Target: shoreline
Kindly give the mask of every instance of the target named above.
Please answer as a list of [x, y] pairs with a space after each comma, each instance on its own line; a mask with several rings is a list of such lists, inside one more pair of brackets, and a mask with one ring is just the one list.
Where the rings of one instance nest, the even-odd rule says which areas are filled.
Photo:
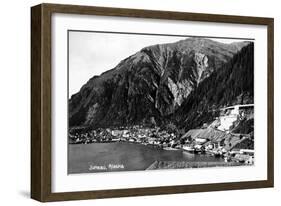
[[196, 168], [201, 168], [220, 167], [241, 166], [244, 165], [244, 164], [236, 162], [197, 162], [179, 161], [156, 161], [150, 165], [146, 170], [153, 170], [172, 169], [177, 169]]
[[[116, 143], [77, 145], [70, 145], [69, 157], [68, 161], [69, 165], [69, 173], [87, 173], [106, 172], [129, 171], [140, 171], [151, 170], [195, 168], [234, 166], [245, 165], [242, 163], [224, 162], [224, 159], [220, 157], [216, 157], [206, 154], [197, 154], [181, 151], [183, 150], [166, 150], [150, 145], [145, 145], [133, 143], [121, 142], [114, 142]], [[96, 168], [99, 166], [106, 166], [111, 165], [122, 165], [122, 167], [106, 169], [104, 168]], [[113, 150], [114, 152], [108, 152]], [[105, 151], [108, 151], [106, 154]]]

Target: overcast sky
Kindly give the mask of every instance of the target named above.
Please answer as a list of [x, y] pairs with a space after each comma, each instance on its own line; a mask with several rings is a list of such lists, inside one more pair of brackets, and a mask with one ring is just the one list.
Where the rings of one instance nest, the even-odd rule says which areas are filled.
[[[105, 71], [113, 68], [122, 60], [147, 46], [158, 44], [175, 42], [186, 38], [188, 37], [162, 36], [146, 35], [101, 33], [89, 32], [70, 31], [69, 34], [69, 96], [78, 92], [83, 85], [94, 75], [99, 75]], [[230, 43], [238, 40], [224, 39], [213, 39], [225, 43]]]

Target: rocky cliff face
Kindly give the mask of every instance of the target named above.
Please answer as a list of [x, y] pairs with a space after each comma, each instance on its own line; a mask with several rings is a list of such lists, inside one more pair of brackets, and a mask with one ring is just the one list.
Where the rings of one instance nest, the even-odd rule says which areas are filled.
[[69, 101], [69, 126], [88, 125], [95, 127], [101, 127], [121, 125], [130, 125], [142, 123], [151, 123], [151, 119], [158, 124], [161, 124], [183, 106], [192, 92], [194, 92], [205, 79], [228, 63], [241, 49], [249, 44], [249, 42], [244, 42], [229, 44], [224, 44], [207, 39], [197, 38], [188, 38], [188, 39], [169, 44], [156, 45], [144, 48], [135, 54], [123, 60], [114, 68], [98, 76], [92, 77], [80, 90], [77, 94], [73, 95]]
[[213, 121], [213, 119], [219, 115], [215, 113], [221, 108], [233, 105], [242, 104], [254, 104], [254, 44], [250, 43], [244, 47], [236, 54], [235, 54], [231, 60], [215, 71], [207, 78], [202, 81], [189, 95], [181, 105], [174, 113], [172, 117], [174, 123], [179, 127], [188, 129], [201, 127], [205, 123]]

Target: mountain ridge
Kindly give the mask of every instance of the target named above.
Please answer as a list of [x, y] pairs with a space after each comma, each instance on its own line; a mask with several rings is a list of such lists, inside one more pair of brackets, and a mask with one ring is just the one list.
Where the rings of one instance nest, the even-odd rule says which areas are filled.
[[231, 61], [234, 56], [243, 48], [250, 44], [250, 42], [238, 42], [226, 44], [207, 39], [197, 38], [189, 38], [173, 43], [152, 45], [144, 48], [119, 62], [116, 67], [103, 73], [99, 76], [94, 76], [85, 84], [81, 88], [79, 92], [71, 96], [69, 103], [69, 126], [75, 126], [84, 125], [96, 127], [102, 127], [126, 124], [150, 123], [163, 124], [170, 116], [175, 114], [187, 100], [191, 93], [215, 72]]

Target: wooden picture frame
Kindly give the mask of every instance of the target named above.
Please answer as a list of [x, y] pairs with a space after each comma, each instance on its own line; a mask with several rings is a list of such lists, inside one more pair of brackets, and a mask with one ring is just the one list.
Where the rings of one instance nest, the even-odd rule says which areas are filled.
[[[168, 194], [198, 192], [227, 190], [259, 188], [273, 187], [274, 181], [274, 98], [274, 83], [273, 68], [274, 56], [273, 52], [274, 40], [274, 20], [270, 18], [236, 16], [178, 12], [130, 9], [112, 8], [85, 6], [48, 4], [41, 4], [31, 8], [31, 198], [44, 202], [103, 198]], [[83, 15], [116, 16], [121, 17], [132, 17], [154, 19], [183, 20], [183, 21], [233, 23], [256, 25], [263, 25], [267, 26], [267, 86], [268, 95], [267, 100], [268, 105], [267, 110], [267, 167], [267, 179], [259, 181], [247, 181], [239, 182], [207, 184], [185, 185], [175, 185], [156, 187], [125, 189], [118, 189], [87, 191], [71, 192], [53, 193], [51, 189], [52, 182], [51, 133], [51, 123], [52, 119], [51, 110], [51, 100], [52, 96], [51, 91], [51, 46], [51, 16], [55, 13], [61, 13]]]

